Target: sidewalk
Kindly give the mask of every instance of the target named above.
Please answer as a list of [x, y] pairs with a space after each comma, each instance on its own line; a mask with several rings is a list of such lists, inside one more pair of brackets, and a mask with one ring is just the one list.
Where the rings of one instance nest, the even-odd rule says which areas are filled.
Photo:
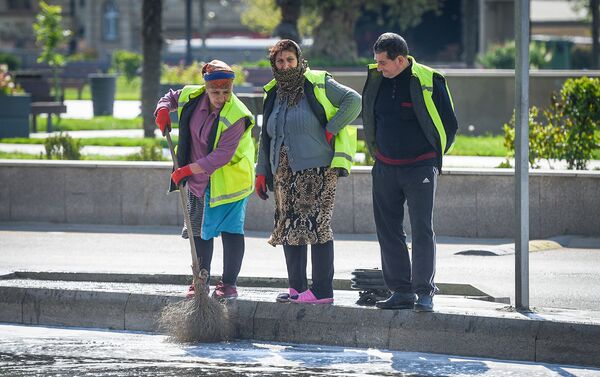
[[[282, 250], [266, 245], [267, 233], [247, 232], [246, 253], [239, 283], [240, 299], [228, 304], [237, 339], [363, 347], [581, 365], [600, 366], [597, 354], [600, 347], [600, 313], [598, 293], [588, 289], [590, 303], [596, 310], [550, 309], [551, 305], [532, 305], [533, 313], [517, 312], [506, 304], [470, 298], [463, 294], [442, 294], [435, 297], [435, 313], [416, 313], [410, 310], [383, 310], [357, 306], [358, 292], [350, 290], [335, 290], [335, 304], [331, 306], [283, 304], [273, 302], [276, 294], [284, 290], [286, 273]], [[183, 298], [189, 279], [189, 243], [178, 236], [179, 227], [148, 227], [18, 223], [0, 223], [0, 321], [33, 325], [56, 325], [144, 331], [157, 331], [155, 319], [163, 306]], [[514, 258], [510, 256], [462, 256], [455, 253], [470, 249], [491, 249], [509, 240], [473, 239], [441, 237], [438, 241], [438, 273], [436, 278], [443, 292], [450, 293], [458, 287], [470, 285], [488, 293], [494, 290], [506, 293], [512, 289]], [[552, 290], [570, 280], [573, 284], [559, 299], [585, 290], [576, 285], [598, 286], [596, 266], [600, 263], [600, 240], [574, 237], [560, 240], [564, 245], [558, 249], [540, 251], [530, 254], [532, 298], [538, 296], [537, 289], [544, 284]], [[353, 269], [379, 267], [379, 251], [374, 235], [336, 235], [335, 279], [347, 281]], [[213, 261], [213, 274], [218, 275], [222, 268], [222, 247], [217, 239]], [[270, 278], [278, 284], [256, 286], [257, 277]], [[580, 282], [573, 282], [574, 270]], [[540, 283], [540, 273], [547, 278]], [[576, 250], [571, 246], [586, 246]]]

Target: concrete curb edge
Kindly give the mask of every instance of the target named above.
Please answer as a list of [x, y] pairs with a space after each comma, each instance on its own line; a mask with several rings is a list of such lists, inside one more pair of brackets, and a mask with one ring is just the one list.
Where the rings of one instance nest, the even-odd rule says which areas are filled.
[[[394, 350], [448, 354], [553, 363], [562, 363], [600, 367], [600, 360], [596, 357], [600, 348], [600, 325], [549, 321], [533, 317], [515, 318], [498, 318], [473, 315], [441, 313], [416, 313], [412, 311], [386, 311], [337, 306], [299, 305], [239, 300], [228, 304], [235, 326], [235, 338], [282, 342], [322, 344], [343, 346], [384, 348]], [[156, 319], [161, 308], [170, 302], [181, 300], [179, 296], [157, 295], [10, 287], [0, 287], [0, 321], [30, 325], [56, 325], [156, 332]]]

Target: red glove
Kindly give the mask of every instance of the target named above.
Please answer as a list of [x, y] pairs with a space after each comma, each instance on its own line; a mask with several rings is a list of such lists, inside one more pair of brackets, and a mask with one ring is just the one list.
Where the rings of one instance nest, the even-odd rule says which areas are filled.
[[180, 183], [184, 183], [186, 179], [187, 178], [193, 174], [190, 165], [186, 165], [186, 166], [178, 168], [172, 173], [171, 177], [174, 182], [178, 187]]
[[268, 199], [266, 183], [266, 177], [263, 175], [257, 175], [256, 177], [255, 188], [257, 195], [263, 200], [264, 200]]
[[163, 136], [165, 136], [167, 132], [171, 131], [171, 122], [170, 118], [169, 111], [168, 109], [163, 107], [158, 110], [156, 114], [155, 122], [161, 131]]
[[328, 131], [326, 130], [325, 129], [325, 133], [327, 141], [331, 146], [331, 140], [333, 139], [334, 135]]

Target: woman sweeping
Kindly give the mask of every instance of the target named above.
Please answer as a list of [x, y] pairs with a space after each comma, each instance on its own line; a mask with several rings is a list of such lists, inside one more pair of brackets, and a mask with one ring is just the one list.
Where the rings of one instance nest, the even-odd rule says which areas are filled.
[[[275, 221], [274, 230], [268, 242], [272, 245], [283, 245], [288, 274], [289, 286], [288, 292], [278, 295], [277, 301], [282, 302], [329, 304], [333, 302], [334, 249], [331, 225], [338, 174], [342, 171], [330, 168], [334, 155], [332, 141], [338, 132], [356, 118], [361, 108], [361, 96], [353, 90], [338, 83], [326, 71], [313, 71], [308, 68], [298, 45], [290, 40], [281, 40], [270, 49], [269, 57], [275, 79], [265, 86], [265, 97], [255, 190], [261, 199], [267, 199], [267, 187], [273, 187], [275, 195]], [[312, 274], [312, 286], [308, 287], [306, 270], [307, 264], [307, 247], [311, 244]]]
[[[205, 85], [189, 85], [178, 91], [171, 90], [158, 101], [155, 113], [157, 125], [164, 134], [170, 130], [169, 111], [179, 111], [179, 137], [177, 151], [177, 159], [180, 167], [171, 174], [171, 192], [182, 181], [186, 183], [188, 191], [188, 208], [200, 270], [205, 269], [209, 274], [213, 253], [214, 238], [221, 235], [223, 246], [223, 270], [222, 279], [216, 286], [212, 296], [217, 299], [232, 299], [237, 297], [236, 284], [245, 250], [244, 231], [245, 214], [248, 197], [253, 192], [255, 150], [251, 135], [254, 119], [250, 111], [231, 91], [235, 75], [230, 66], [220, 60], [213, 60], [202, 68]], [[187, 297], [194, 297], [194, 285], [190, 285]], [[185, 225], [181, 237], [188, 238]]]

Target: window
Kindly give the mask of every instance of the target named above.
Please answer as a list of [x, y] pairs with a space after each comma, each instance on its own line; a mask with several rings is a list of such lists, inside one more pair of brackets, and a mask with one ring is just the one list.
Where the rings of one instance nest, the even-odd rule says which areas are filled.
[[116, 41], [119, 35], [119, 13], [114, 1], [107, 1], [104, 6], [103, 17], [102, 21], [103, 23], [103, 39], [107, 41]]

